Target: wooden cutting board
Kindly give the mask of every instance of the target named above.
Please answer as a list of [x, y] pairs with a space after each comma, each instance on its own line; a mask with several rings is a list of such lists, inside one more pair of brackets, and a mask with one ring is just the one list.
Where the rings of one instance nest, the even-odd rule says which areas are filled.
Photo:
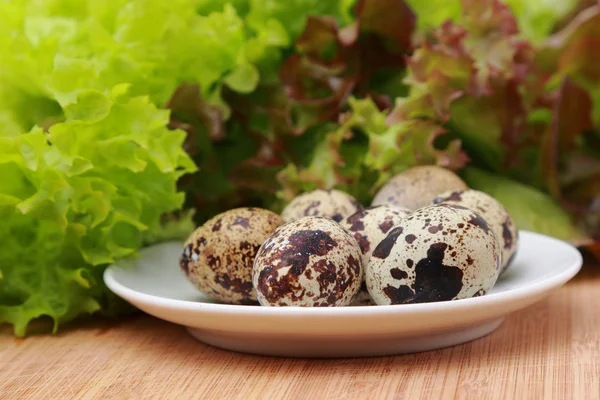
[[588, 264], [574, 280], [540, 303], [509, 317], [499, 329], [487, 337], [470, 343], [442, 350], [394, 357], [340, 360], [314, 360], [271, 358], [234, 353], [214, 348], [192, 339], [183, 328], [141, 314], [116, 322], [98, 320], [77, 323], [55, 336], [36, 336], [25, 339], [14, 339], [7, 328], [0, 335], [0, 399], [215, 399], [277, 399], [281, 398], [318, 399], [388, 398], [401, 399], [425, 398], [438, 399], [600, 399], [600, 265]]

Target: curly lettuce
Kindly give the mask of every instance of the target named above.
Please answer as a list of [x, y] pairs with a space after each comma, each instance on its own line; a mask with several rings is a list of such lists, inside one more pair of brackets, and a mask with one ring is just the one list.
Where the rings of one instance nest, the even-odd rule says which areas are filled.
[[80, 91], [74, 101], [65, 109], [64, 122], [55, 123], [46, 131], [37, 126], [24, 134], [0, 137], [0, 166], [3, 178], [0, 184], [0, 234], [3, 238], [0, 244], [0, 321], [13, 324], [16, 335], [23, 335], [30, 320], [44, 315], [52, 318], [55, 326], [78, 315], [97, 311], [112, 312], [111, 306], [116, 304], [103, 289], [100, 274], [103, 267], [119, 258], [135, 255], [146, 234], [161, 231], [161, 216], [181, 207], [185, 196], [177, 191], [176, 182], [180, 176], [196, 169], [181, 147], [186, 135], [183, 131], [167, 129], [168, 112], [156, 108], [147, 97], [130, 96], [125, 85], [119, 85], [106, 92], [89, 89]]

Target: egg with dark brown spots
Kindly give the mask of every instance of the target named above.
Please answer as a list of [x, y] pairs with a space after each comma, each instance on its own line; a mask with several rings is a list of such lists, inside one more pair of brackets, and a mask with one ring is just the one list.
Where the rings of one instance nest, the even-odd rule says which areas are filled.
[[451, 190], [459, 190], [468, 188], [466, 184], [456, 174], [449, 170], [441, 167], [433, 166], [417, 166], [409, 169], [395, 176], [391, 179], [378, 191], [373, 200], [372, 205], [386, 205], [406, 208], [412, 211], [420, 208], [429, 205], [435, 197], [441, 193]]
[[[355, 238], [362, 252], [362, 259], [364, 268], [368, 264], [372, 253], [375, 247], [387, 234], [391, 229], [411, 212], [406, 209], [384, 206], [374, 206], [358, 212], [341, 221], [341, 225]], [[365, 286], [357, 295], [351, 305], [364, 305], [373, 304], [370, 300], [370, 296]]]
[[374, 301], [380, 305], [434, 302], [468, 298], [485, 294], [494, 286], [499, 274], [500, 256], [497, 240], [492, 230], [481, 216], [475, 212], [462, 206], [444, 203], [419, 209], [407, 217], [391, 230], [385, 238], [377, 245], [365, 270], [365, 278], [368, 290]]
[[185, 243], [180, 262], [180, 266], [185, 275], [203, 294], [221, 302], [235, 304], [255, 304], [257, 300], [252, 284], [252, 268], [255, 257], [261, 245], [275, 230], [283, 221], [280, 216], [270, 211], [258, 208], [237, 208], [217, 215], [195, 230]]
[[502, 259], [501, 263], [500, 274], [506, 270], [514, 258], [518, 247], [518, 231], [513, 219], [503, 205], [497, 200], [485, 193], [470, 189], [469, 190], [449, 191], [438, 196], [433, 202], [434, 204], [445, 203], [455, 204], [466, 207], [476, 212], [483, 217], [494, 233], [498, 241]]
[[287, 223], [278, 228], [265, 242], [260, 249], [254, 263], [253, 274], [253, 283], [259, 303], [264, 306], [303, 306], [308, 307], [331, 306], [348, 306], [360, 288], [363, 272], [360, 249], [354, 238], [333, 220], [322, 217], [303, 217]]
[[338, 190], [326, 190], [318, 189], [313, 191], [302, 194], [293, 199], [284, 209], [282, 213], [283, 220], [287, 222], [307, 216], [315, 216], [326, 217], [338, 222], [358, 211], [364, 209], [362, 205], [350, 195]]

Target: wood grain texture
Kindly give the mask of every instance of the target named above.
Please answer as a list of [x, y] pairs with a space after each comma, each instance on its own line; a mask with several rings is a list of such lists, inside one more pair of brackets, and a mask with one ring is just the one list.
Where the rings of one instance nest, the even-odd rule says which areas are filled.
[[0, 399], [215, 399], [277, 399], [281, 398], [316, 399], [390, 398], [399, 399], [427, 398], [455, 399], [600, 399], [600, 265], [588, 265], [574, 280], [540, 303], [509, 317], [496, 332], [483, 339], [447, 349], [403, 356], [344, 360], [312, 360], [259, 357], [220, 350], [193, 340], [181, 327], [142, 315], [122, 320], [118, 324], [102, 321], [79, 323], [56, 336], [37, 336], [15, 340], [5, 329], [0, 337]]

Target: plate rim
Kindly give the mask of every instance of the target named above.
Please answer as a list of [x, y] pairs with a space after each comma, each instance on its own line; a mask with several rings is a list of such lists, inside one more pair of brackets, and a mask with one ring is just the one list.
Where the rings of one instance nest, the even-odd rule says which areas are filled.
[[[115, 278], [113, 270], [119, 267], [119, 261], [111, 265], [103, 272], [103, 279], [108, 288], [118, 296], [132, 303], [137, 302], [165, 308], [175, 308], [181, 310], [201, 312], [234, 313], [242, 313], [248, 316], [273, 316], [282, 317], [295, 316], [328, 317], [337, 316], [344, 317], [387, 314], [420, 314], [432, 312], [456, 312], [464, 308], [493, 306], [507, 302], [516, 301], [541, 295], [563, 285], [575, 276], [581, 269], [583, 262], [583, 257], [576, 247], [565, 241], [539, 233], [524, 230], [520, 230], [519, 234], [536, 236], [559, 244], [572, 253], [574, 257], [573, 262], [561, 272], [547, 277], [526, 286], [502, 292], [471, 298], [448, 301], [395, 305], [329, 307], [274, 307], [239, 305], [202, 302], [176, 299], [144, 293], [124, 285]], [[164, 245], [170, 243], [181, 243], [178, 241], [171, 241], [157, 244], [153, 246]]]

